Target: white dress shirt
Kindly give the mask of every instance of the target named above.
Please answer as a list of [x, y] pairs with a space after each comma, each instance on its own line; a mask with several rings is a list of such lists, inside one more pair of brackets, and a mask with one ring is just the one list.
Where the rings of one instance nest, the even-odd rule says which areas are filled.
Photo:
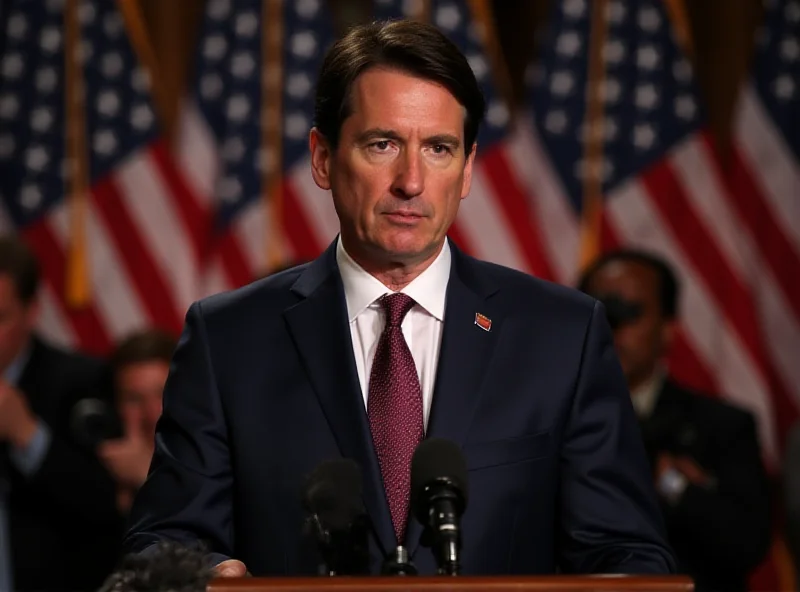
[[[412, 354], [421, 386], [423, 409], [423, 425], [427, 428], [433, 393], [444, 319], [446, 290], [450, 275], [451, 255], [449, 244], [445, 241], [443, 248], [432, 264], [401, 291], [415, 300], [416, 304], [406, 315], [401, 326], [404, 337]], [[367, 272], [348, 255], [339, 239], [337, 243], [336, 257], [344, 287], [349, 322], [356, 366], [364, 401], [366, 406], [369, 392], [369, 379], [376, 348], [385, 324], [385, 313], [377, 300], [392, 291]]]

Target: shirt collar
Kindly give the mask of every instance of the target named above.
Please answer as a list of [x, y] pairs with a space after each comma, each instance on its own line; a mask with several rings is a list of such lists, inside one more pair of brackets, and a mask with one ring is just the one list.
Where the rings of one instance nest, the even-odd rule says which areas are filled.
[[666, 371], [660, 366], [650, 378], [631, 393], [632, 401], [633, 405], [638, 417], [643, 419], [649, 417], [653, 412], [655, 408], [664, 382], [666, 378]]
[[[353, 321], [368, 307], [382, 296], [393, 292], [361, 267], [344, 249], [341, 239], [338, 237], [336, 251], [337, 262], [344, 287], [349, 322]], [[443, 321], [444, 315], [446, 290], [450, 274], [451, 250], [446, 239], [443, 247], [433, 263], [408, 285], [400, 291], [413, 298], [416, 303], [439, 321]]]

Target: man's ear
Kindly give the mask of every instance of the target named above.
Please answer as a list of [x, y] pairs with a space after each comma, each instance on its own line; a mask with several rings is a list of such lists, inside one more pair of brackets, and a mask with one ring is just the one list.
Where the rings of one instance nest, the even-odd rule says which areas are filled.
[[312, 176], [317, 186], [324, 190], [328, 190], [331, 188], [330, 173], [330, 164], [333, 153], [327, 140], [316, 127], [311, 129], [309, 137], [309, 147], [311, 155], [311, 166]]

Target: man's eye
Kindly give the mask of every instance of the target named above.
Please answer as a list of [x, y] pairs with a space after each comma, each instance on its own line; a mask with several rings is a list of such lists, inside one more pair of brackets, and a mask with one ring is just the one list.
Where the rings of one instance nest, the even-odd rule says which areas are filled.
[[442, 144], [437, 144], [432, 147], [434, 153], [438, 155], [442, 155], [446, 154], [450, 152], [450, 150], [449, 146]]
[[385, 151], [390, 146], [390, 142], [387, 140], [381, 140], [383, 141], [378, 141], [371, 144], [371, 148], [372, 147], [380, 151]]

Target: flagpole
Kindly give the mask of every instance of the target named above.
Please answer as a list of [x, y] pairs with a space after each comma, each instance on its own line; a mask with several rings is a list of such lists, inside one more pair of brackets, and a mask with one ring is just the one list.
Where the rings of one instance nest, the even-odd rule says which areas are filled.
[[82, 58], [79, 54], [80, 46], [80, 26], [78, 16], [78, 0], [67, 0], [64, 9], [65, 113], [66, 124], [65, 135], [65, 153], [68, 170], [66, 189], [69, 213], [69, 242], [67, 256], [65, 295], [68, 306], [78, 309], [89, 305], [91, 296], [90, 273], [88, 258], [87, 228], [89, 177], [88, 155], [86, 139], [85, 92]]
[[604, 141], [603, 131], [604, 101], [601, 91], [605, 76], [604, 49], [607, 37], [607, 0], [593, 0], [592, 5], [588, 74], [586, 115], [584, 119], [584, 153], [583, 188], [580, 255], [580, 266], [583, 270], [596, 258], [601, 249], [603, 210], [603, 173], [602, 169]]
[[268, 273], [283, 264], [284, 212], [282, 181], [282, 166], [283, 162], [282, 143], [282, 101], [284, 66], [282, 57], [284, 32], [283, 27], [283, 0], [262, 0], [262, 13], [265, 26], [262, 33], [261, 104], [260, 178], [265, 220], [265, 239], [266, 269]]

